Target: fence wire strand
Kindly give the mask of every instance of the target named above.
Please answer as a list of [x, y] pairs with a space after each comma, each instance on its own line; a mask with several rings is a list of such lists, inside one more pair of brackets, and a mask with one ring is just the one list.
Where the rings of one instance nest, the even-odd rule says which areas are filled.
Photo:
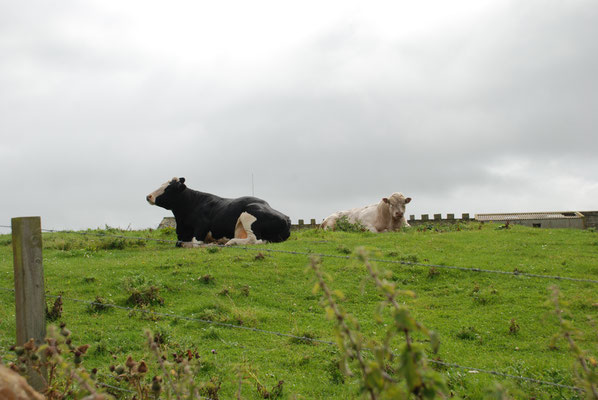
[[[162, 313], [149, 310], [139, 309], [111, 304], [78, 299], [54, 295], [46, 294], [46, 298], [56, 298], [60, 297], [64, 300], [86, 304], [112, 308], [135, 312], [139, 312], [154, 316], [170, 318], [202, 323], [235, 329], [239, 329], [278, 336], [291, 338], [308, 342], [325, 344], [335, 346], [335, 342], [274, 331], [248, 327], [190, 317], [182, 316], [170, 313]], [[489, 374], [509, 379], [524, 381], [541, 385], [546, 385], [576, 391], [583, 391], [583, 389], [578, 387], [527, 377], [509, 374], [497, 371], [464, 366], [428, 358], [428, 362], [450, 368], [462, 369], [471, 372]], [[0, 288], [0, 290], [14, 292], [14, 289]], [[365, 350], [371, 350], [366, 348]]]
[[[451, 266], [438, 264], [431, 264], [398, 260], [391, 260], [376, 258], [370, 258], [370, 260], [379, 263], [394, 264], [430, 268], [445, 269], [469, 272], [486, 273], [533, 278], [567, 281], [598, 284], [598, 280], [583, 278], [563, 277], [565, 276], [536, 274], [519, 271], [505, 271], [472, 267]], [[276, 253], [307, 256], [315, 256], [323, 258], [332, 258], [350, 260], [358, 260], [358, 257], [347, 255], [336, 255], [332, 254], [316, 253], [310, 250], [306, 251], [294, 251], [288, 250], [256, 247], [240, 246], [238, 245], [230, 246], [211, 244], [203, 247], [211, 246], [214, 247], [258, 251], [270, 253]], [[89, 232], [65, 230], [42, 229], [42, 232], [51, 233], [63, 233], [132, 240], [147, 241], [176, 244], [181, 242], [175, 240], [132, 236], [108, 234], [96, 232]], [[2, 227], [11, 228], [8, 226], [0, 225]]]
[[[239, 329], [285, 337], [311, 342], [335, 345], [333, 341], [328, 341], [285, 333], [213, 321], [167, 313], [158, 312], [84, 300], [46, 294], [46, 297], [55, 298], [60, 297], [64, 300], [136, 312], [140, 312], [160, 317], [165, 317], [203, 323], [235, 329]], [[464, 267], [422, 263], [399, 260], [389, 260], [377, 258], [370, 258], [371, 261], [382, 263], [443, 269], [449, 269], [469, 272], [488, 273], [535, 278], [590, 283], [598, 283], [598, 280], [550, 275], [535, 274], [517, 271], [504, 271], [471, 267]], [[504, 373], [496, 371], [464, 366], [432, 359], [428, 359], [429, 362], [446, 367], [454, 368], [499, 376], [505, 378], [526, 381], [533, 383], [552, 386], [577, 391], [584, 391], [581, 388], [538, 379]], [[324, 258], [332, 258], [348, 260], [358, 260], [358, 257], [347, 255], [338, 255], [318, 253], [311, 251], [295, 251], [278, 249], [242, 246], [228, 246], [212, 244], [208, 246], [234, 249], [307, 256], [314, 256]], [[97, 232], [89, 232], [65, 230], [42, 229], [42, 232], [51, 233], [62, 233], [130, 240], [149, 241], [172, 244], [178, 244], [176, 240], [108, 234]], [[0, 288], [0, 290], [14, 292], [14, 289]], [[11, 228], [13, 227], [0, 224], [0, 228]], [[121, 388], [112, 387], [116, 390]]]

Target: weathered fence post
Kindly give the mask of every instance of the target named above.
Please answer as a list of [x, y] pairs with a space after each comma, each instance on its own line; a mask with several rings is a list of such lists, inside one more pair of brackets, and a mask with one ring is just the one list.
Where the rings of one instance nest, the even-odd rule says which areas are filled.
[[[42, 254], [41, 217], [23, 217], [11, 219], [14, 266], [15, 302], [16, 310], [16, 327], [17, 345], [21, 346], [33, 338], [37, 346], [43, 343], [46, 335], [44, 279]], [[28, 370], [28, 381], [32, 387], [42, 392], [45, 388], [45, 379], [35, 371]]]

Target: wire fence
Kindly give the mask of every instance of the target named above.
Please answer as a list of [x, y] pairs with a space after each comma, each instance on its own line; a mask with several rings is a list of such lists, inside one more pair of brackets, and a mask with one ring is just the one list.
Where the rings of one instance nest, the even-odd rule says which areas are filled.
[[[312, 343], [318, 343], [335, 346], [335, 342], [327, 340], [256, 328], [185, 316], [117, 305], [108, 303], [103, 303], [55, 295], [45, 294], [47, 298], [59, 298], [63, 300], [95, 306], [107, 307], [126, 311], [143, 313], [157, 317], [162, 317], [188, 321], [241, 330], [284, 337]], [[373, 262], [431, 268], [448, 269], [469, 272], [498, 274], [510, 276], [592, 283], [598, 283], [598, 280], [551, 275], [534, 274], [517, 271], [506, 271], [469, 267], [450, 266], [438, 264], [431, 264], [398, 260], [391, 260], [376, 258], [369, 258]], [[428, 358], [427, 362], [448, 368], [452, 368], [465, 370], [471, 373], [483, 373], [508, 379], [521, 381], [575, 391], [582, 392], [582, 388], [564, 384], [492, 370], [465, 366]], [[350, 255], [339, 255], [319, 253], [311, 251], [293, 251], [280, 249], [264, 248], [253, 246], [227, 246], [215, 244], [210, 244], [209, 246], [232, 249], [247, 250], [270, 253], [280, 253], [285, 254], [349, 260], [357, 260], [358, 257]], [[150, 241], [168, 244], [177, 244], [181, 242], [175, 240], [110, 234], [98, 232], [91, 232], [64, 230], [42, 229], [46, 233], [58, 233], [110, 238], [116, 239]], [[98, 384], [116, 390], [128, 392], [133, 391], [102, 383]], [[0, 287], [0, 291], [14, 292], [14, 289]], [[10, 228], [12, 227], [0, 224], [0, 228]]]
[[[106, 303], [102, 303], [86, 300], [64, 297], [60, 295], [52, 295], [46, 294], [47, 298], [60, 298], [63, 300], [95, 306], [107, 307], [132, 312], [138, 312], [157, 317], [163, 317], [206, 324], [234, 329], [237, 329], [295, 339], [301, 341], [313, 343], [318, 343], [335, 346], [337, 344], [332, 341], [280, 332], [249, 327], [185, 316], [178, 315], [173, 313], [156, 312], [151, 310], [135, 308]], [[541, 385], [551, 386], [576, 391], [583, 391], [583, 389], [578, 387], [522, 376], [510, 374], [498, 371], [466, 366], [461, 365], [428, 358], [427, 362], [448, 368], [453, 368], [465, 370], [469, 372], [488, 374], [514, 380], [524, 381]], [[14, 289], [4, 288], [0, 288], [1, 291], [14, 292]]]
[[[585, 278], [579, 278], [555, 275], [548, 275], [529, 273], [521, 271], [515, 268], [513, 271], [507, 271], [474, 267], [451, 266], [449, 265], [424, 263], [401, 260], [391, 260], [379, 258], [370, 258], [371, 261], [388, 264], [394, 264], [418, 267], [455, 270], [460, 271], [476, 273], [484, 273], [511, 276], [564, 281], [580, 282], [598, 284], [598, 280]], [[276, 253], [307, 256], [314, 256], [322, 258], [332, 258], [348, 260], [358, 260], [358, 257], [350, 255], [327, 254], [315, 252], [311, 250], [305, 251], [294, 251], [281, 249], [265, 248], [253, 246], [250, 247], [237, 245], [229, 246], [214, 244], [209, 244], [205, 246], [234, 249], [258, 251], [269, 253]], [[109, 234], [97, 232], [91, 232], [64, 230], [42, 229], [42, 232], [49, 233], [75, 234], [79, 235], [101, 237], [126, 240], [149, 241], [170, 244], [177, 244], [181, 242], [176, 240], [133, 236]], [[0, 225], [0, 227], [11, 228], [8, 226]]]

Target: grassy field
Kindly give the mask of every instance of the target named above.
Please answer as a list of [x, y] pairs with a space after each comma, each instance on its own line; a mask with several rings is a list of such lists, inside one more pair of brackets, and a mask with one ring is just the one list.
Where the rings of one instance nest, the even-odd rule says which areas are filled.
[[[240, 248], [179, 249], [168, 243], [69, 233], [43, 233], [46, 294], [65, 296], [61, 319], [73, 333], [73, 342], [92, 345], [83, 363], [89, 368], [98, 367], [105, 382], [118, 385], [108, 370], [108, 365], [123, 363], [129, 355], [150, 360], [143, 333], [146, 328], [158, 334], [169, 354], [192, 349], [200, 355], [199, 380], [217, 376], [222, 382], [220, 398], [234, 398], [238, 385], [237, 369], [241, 365], [253, 372], [241, 389], [244, 399], [260, 398], [255, 388], [257, 380], [270, 389], [283, 379], [283, 398], [318, 399], [360, 398], [359, 377], [343, 377], [337, 367], [339, 356], [335, 346], [305, 341], [254, 330], [244, 330], [201, 322], [114, 308], [103, 310], [71, 299], [106, 302], [120, 306], [320, 339], [334, 342], [333, 321], [327, 320], [318, 294], [313, 294], [315, 279], [306, 253], [347, 256], [363, 246], [373, 258], [395, 262], [373, 262], [403, 289], [415, 291], [416, 297], [401, 298], [419, 322], [438, 333], [441, 341], [439, 358], [449, 363], [574, 386], [573, 369], [575, 361], [564, 341], [552, 339], [560, 329], [549, 300], [552, 286], [558, 286], [569, 313], [568, 319], [578, 332], [574, 340], [595, 359], [598, 355], [598, 284], [592, 283], [448, 269], [441, 266], [454, 266], [598, 280], [598, 233], [592, 231], [535, 229], [517, 226], [502, 230], [500, 225], [471, 223], [451, 226], [428, 225], [396, 233], [375, 234], [306, 230], [294, 232], [288, 242]], [[327, 284], [345, 294], [340, 306], [359, 320], [363, 332], [371, 338], [381, 338], [388, 320], [378, 323], [372, 317], [381, 297], [367, 276], [364, 265], [355, 258], [322, 257], [322, 268], [330, 278]], [[575, 391], [513, 379], [503, 378], [470, 369], [447, 368], [442, 371], [455, 398], [484, 398], [487, 389], [498, 382], [515, 398], [577, 398]], [[9, 348], [15, 341], [14, 294], [0, 289], [0, 356], [5, 362], [15, 359]], [[10, 235], [0, 235], [0, 288], [14, 288]], [[175, 240], [173, 230], [124, 232], [111, 228], [89, 232]], [[433, 265], [438, 267], [402, 264], [396, 261]], [[145, 305], [141, 294], [150, 295], [150, 304]]]

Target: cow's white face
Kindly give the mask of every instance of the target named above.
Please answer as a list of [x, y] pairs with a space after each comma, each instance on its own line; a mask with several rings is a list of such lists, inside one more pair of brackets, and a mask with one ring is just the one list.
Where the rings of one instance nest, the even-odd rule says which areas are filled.
[[390, 214], [393, 219], [397, 220], [405, 216], [406, 206], [411, 200], [411, 198], [407, 197], [400, 193], [394, 193], [388, 198], [384, 198], [383, 201], [388, 204]]
[[[173, 183], [181, 181], [178, 179], [180, 178], [175, 177], [161, 185], [158, 189], [146, 196], [146, 200], [152, 205], [156, 205], [156, 199], [162, 195], [163, 195], [167, 187]], [[184, 183], [184, 179], [183, 177], [183, 181]]]

